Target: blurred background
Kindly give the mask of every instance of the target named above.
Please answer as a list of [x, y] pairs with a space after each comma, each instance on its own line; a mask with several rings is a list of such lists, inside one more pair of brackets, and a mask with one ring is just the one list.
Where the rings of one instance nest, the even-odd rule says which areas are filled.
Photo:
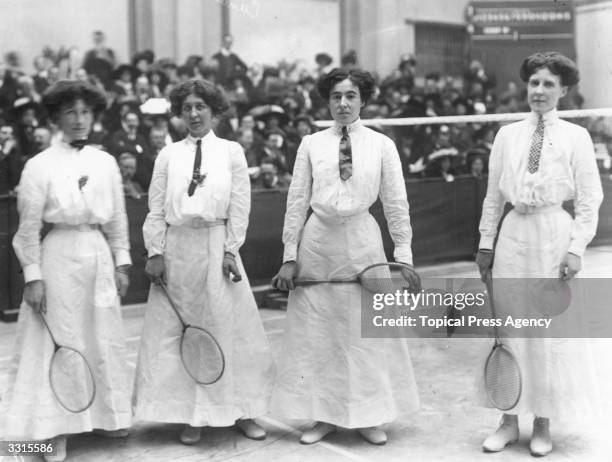
[[[360, 67], [374, 74], [378, 91], [362, 111], [362, 119], [381, 119], [371, 126], [394, 139], [402, 162], [411, 208], [417, 264], [472, 258], [477, 242], [481, 201], [485, 194], [489, 150], [500, 123], [495, 121], [440, 123], [435, 117], [516, 113], [528, 110], [525, 87], [517, 75], [522, 58], [536, 51], [558, 51], [577, 61], [582, 81], [560, 102], [560, 109], [603, 108], [612, 106], [612, 2], [600, 0], [480, 1], [456, 0], [211, 0], [2, 0], [3, 22], [0, 38], [0, 319], [17, 308], [21, 295], [22, 278], [10, 242], [18, 224], [15, 200], [24, 163], [48, 146], [55, 130], [40, 105], [41, 95], [50, 84], [63, 78], [87, 80], [106, 92], [108, 107], [95, 124], [89, 141], [115, 156], [123, 177], [132, 240], [133, 284], [125, 302], [144, 301], [149, 286], [142, 272], [144, 253], [140, 228], [147, 212], [146, 193], [157, 153], [167, 144], [183, 138], [187, 132], [180, 119], [169, 115], [167, 97], [177, 83], [193, 77], [209, 79], [224, 89], [231, 103], [230, 110], [214, 122], [217, 135], [242, 144], [252, 180], [253, 206], [247, 242], [241, 251], [250, 279], [264, 283], [278, 268], [282, 254], [281, 235], [286, 195], [300, 139], [318, 129], [318, 122], [329, 119], [328, 107], [315, 90], [315, 79], [335, 67]], [[612, 118], [602, 116], [574, 119], [591, 132], [605, 191], [611, 190]], [[612, 206], [606, 192], [596, 243], [612, 243]], [[431, 117], [432, 124], [411, 125], [412, 117]], [[385, 119], [406, 119], [400, 125], [387, 125]], [[393, 244], [385, 233], [385, 247], [389, 255]], [[371, 212], [382, 219], [379, 204]]]

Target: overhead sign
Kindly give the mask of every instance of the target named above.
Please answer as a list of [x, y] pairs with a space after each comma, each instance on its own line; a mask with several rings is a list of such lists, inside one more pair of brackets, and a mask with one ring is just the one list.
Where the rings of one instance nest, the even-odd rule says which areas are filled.
[[515, 40], [564, 39], [574, 39], [574, 9], [572, 1], [563, 1], [549, 0], [528, 2], [523, 1], [505, 2], [485, 1], [471, 2], [466, 9], [466, 18], [468, 25], [468, 31], [471, 35], [473, 40]]

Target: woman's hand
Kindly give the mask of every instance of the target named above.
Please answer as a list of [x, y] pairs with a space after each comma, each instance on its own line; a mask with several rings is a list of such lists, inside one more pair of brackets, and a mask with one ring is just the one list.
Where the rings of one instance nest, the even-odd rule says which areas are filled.
[[120, 297], [124, 297], [126, 295], [129, 285], [129, 265], [123, 265], [115, 268], [115, 281], [117, 288], [118, 293]]
[[44, 282], [41, 280], [35, 280], [29, 282], [25, 284], [23, 295], [24, 301], [34, 309], [42, 313], [46, 312], [45, 302], [44, 304], [45, 291]]
[[561, 280], [567, 281], [573, 278], [581, 269], [581, 257], [574, 254], [568, 252], [561, 263], [559, 269], [559, 276]]
[[271, 284], [275, 288], [279, 290], [286, 291], [294, 290], [295, 286], [294, 281], [297, 274], [297, 263], [294, 261], [288, 261], [283, 264], [280, 269], [277, 275], [273, 277]]
[[162, 254], [151, 256], [147, 261], [145, 267], [145, 272], [150, 279], [153, 283], [158, 284], [165, 280], [165, 266]]
[[229, 278], [232, 273], [234, 276], [232, 279], [233, 282], [238, 282], [242, 280], [242, 277], [236, 263], [235, 256], [229, 252], [225, 252], [222, 265], [222, 270], [225, 277]]
[[414, 268], [413, 265], [405, 264], [408, 266], [401, 269], [401, 273], [403, 278], [409, 282], [409, 291], [412, 293], [417, 293], [421, 291], [422, 287], [421, 280], [419, 275]]
[[479, 249], [476, 258], [476, 263], [478, 266], [482, 281], [486, 283], [491, 276], [491, 270], [493, 262], [494, 256], [493, 250], [485, 249]]

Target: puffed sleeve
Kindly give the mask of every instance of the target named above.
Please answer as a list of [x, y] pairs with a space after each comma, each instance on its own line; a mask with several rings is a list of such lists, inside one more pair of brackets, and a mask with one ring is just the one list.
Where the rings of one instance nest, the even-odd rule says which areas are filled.
[[304, 224], [309, 206], [312, 192], [312, 167], [310, 161], [309, 148], [311, 136], [307, 135], [303, 139], [298, 149], [295, 162], [292, 180], [289, 188], [283, 232], [283, 239], [284, 249], [283, 262], [292, 260], [296, 260], [298, 244]]
[[384, 136], [381, 171], [381, 182], [379, 196], [381, 200], [385, 217], [387, 221], [390, 234], [395, 244], [394, 257], [397, 261], [413, 265], [413, 260], [411, 247], [412, 233], [406, 189], [402, 171], [401, 163], [396, 146], [391, 139]]
[[118, 266], [131, 264], [128, 224], [121, 175], [117, 164], [113, 157], [109, 159], [110, 177], [110, 184], [113, 203], [113, 212], [109, 221], [102, 225], [102, 229], [106, 237], [115, 258], [115, 265]]
[[572, 165], [576, 194], [574, 204], [575, 218], [572, 225], [570, 245], [568, 251], [578, 256], [583, 256], [586, 247], [596, 234], [599, 207], [603, 199], [603, 192], [592, 141], [586, 129], [580, 127], [574, 146], [572, 160]]
[[148, 213], [143, 226], [143, 233], [144, 243], [149, 257], [164, 254], [167, 226], [165, 216], [165, 207], [167, 180], [169, 153], [169, 146], [160, 151], [156, 159], [148, 194], [149, 213]]
[[483, 203], [482, 212], [479, 228], [481, 236], [479, 246], [482, 249], [493, 249], [494, 242], [497, 232], [498, 225], [504, 210], [505, 199], [499, 187], [500, 179], [502, 173], [503, 163], [503, 158], [505, 131], [503, 126], [498, 132], [495, 138], [490, 155], [487, 192]]
[[231, 182], [231, 189], [228, 213], [227, 234], [224, 246], [224, 250], [236, 255], [245, 240], [251, 204], [251, 199], [250, 182], [246, 158], [241, 146], [237, 143], [231, 142], [230, 157], [232, 179]]
[[47, 190], [47, 169], [44, 165], [44, 157], [34, 157], [26, 163], [21, 178], [18, 188], [17, 204], [19, 215], [19, 227], [13, 239], [13, 247], [23, 269], [25, 283], [42, 279], [40, 263], [41, 256], [40, 233]]

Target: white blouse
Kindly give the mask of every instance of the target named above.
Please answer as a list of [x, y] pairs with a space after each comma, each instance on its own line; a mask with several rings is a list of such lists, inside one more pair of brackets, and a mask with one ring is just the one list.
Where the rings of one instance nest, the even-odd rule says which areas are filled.
[[585, 128], [558, 118], [556, 108], [544, 115], [544, 138], [538, 170], [533, 175], [527, 171], [530, 146], [538, 119], [537, 113], [532, 113], [524, 120], [502, 127], [497, 134], [490, 156], [487, 194], [484, 201], [480, 227], [481, 239], [478, 247], [492, 249], [498, 226], [506, 202], [526, 210], [550, 206], [559, 206], [565, 201], [574, 199], [575, 218], [572, 227], [569, 252], [582, 256], [587, 245], [595, 235], [598, 219], [598, 210], [603, 198], [603, 193], [591, 138]]
[[398, 152], [394, 143], [390, 138], [364, 126], [359, 119], [347, 127], [351, 143], [353, 172], [351, 177], [344, 182], [339, 175], [339, 146], [342, 126], [337, 125], [311, 135], [305, 136], [299, 146], [288, 196], [283, 235], [284, 251], [284, 261], [296, 259], [298, 244], [309, 206], [323, 219], [334, 220], [366, 212], [380, 196], [391, 236], [395, 244], [394, 256], [396, 261], [412, 264], [411, 240], [412, 234], [405, 184]]
[[210, 222], [222, 219], [227, 221], [227, 235], [223, 250], [236, 254], [244, 242], [250, 209], [250, 183], [245, 156], [241, 146], [237, 143], [219, 138], [211, 131], [202, 138], [201, 149], [202, 153], [200, 173], [206, 176], [204, 180], [196, 189], [192, 196], [188, 196], [187, 191], [192, 178], [197, 140], [191, 136], [163, 148], [156, 159], [149, 191], [149, 211], [143, 227], [144, 242], [150, 256], [163, 254], [165, 246], [165, 238], [167, 226], [178, 226], [187, 224], [195, 218]]
[[[25, 165], [18, 189], [18, 208], [20, 219], [18, 230], [13, 239], [13, 246], [23, 268], [25, 282], [41, 279], [40, 259], [41, 255], [40, 234], [42, 222], [74, 225], [87, 224], [100, 224], [115, 258], [115, 266], [131, 264], [128, 228], [121, 175], [115, 159], [107, 153], [87, 145], [79, 151], [63, 142], [59, 138], [55, 138], [51, 147], [32, 158]], [[85, 184], [80, 188], [79, 179]]]

